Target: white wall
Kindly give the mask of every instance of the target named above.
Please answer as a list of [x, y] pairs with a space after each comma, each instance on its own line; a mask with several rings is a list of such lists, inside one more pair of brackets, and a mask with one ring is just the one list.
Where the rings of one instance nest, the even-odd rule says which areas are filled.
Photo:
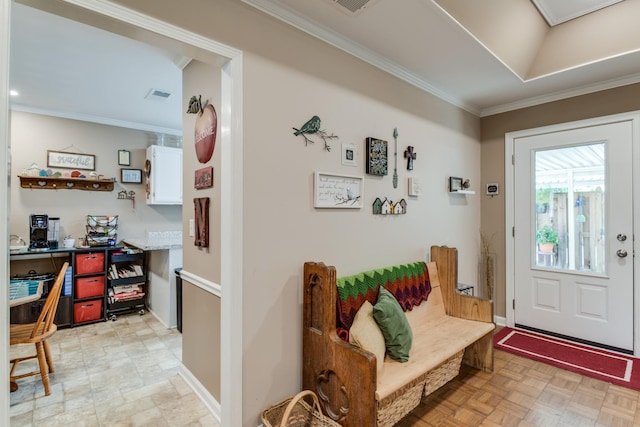
[[[20, 187], [19, 175], [33, 163], [46, 170], [47, 150], [68, 151], [96, 155], [96, 172], [107, 177], [115, 177], [120, 182], [120, 167], [143, 169], [146, 147], [152, 144], [152, 137], [146, 132], [29, 113], [13, 111], [11, 115], [11, 181], [10, 232], [29, 240], [29, 214], [42, 213], [61, 218], [61, 228], [60, 237], [71, 235], [76, 238], [85, 235], [86, 215], [119, 215], [118, 230], [118, 240], [134, 237], [145, 237], [147, 231], [181, 230], [181, 206], [147, 206], [145, 200], [145, 184], [123, 184], [117, 181], [112, 192], [95, 191], [24, 189]], [[131, 166], [118, 166], [118, 149], [125, 149], [131, 151]], [[118, 200], [118, 191], [135, 191], [135, 207], [131, 200]], [[56, 169], [62, 172], [70, 170]]]

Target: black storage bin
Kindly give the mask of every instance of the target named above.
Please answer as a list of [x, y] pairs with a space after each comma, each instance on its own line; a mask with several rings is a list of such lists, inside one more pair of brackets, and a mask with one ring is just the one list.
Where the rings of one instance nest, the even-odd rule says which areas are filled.
[[182, 280], [180, 274], [182, 268], [175, 268], [176, 282], [176, 296], [177, 310], [176, 314], [177, 320], [177, 328], [179, 332], [182, 332]]

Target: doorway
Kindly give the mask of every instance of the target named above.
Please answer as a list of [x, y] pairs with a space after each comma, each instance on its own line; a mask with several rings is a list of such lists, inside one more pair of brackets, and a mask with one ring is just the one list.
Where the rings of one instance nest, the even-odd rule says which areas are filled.
[[[124, 7], [95, 0], [83, 0], [81, 6], [74, 6], [75, 1], [65, 0], [54, 4], [48, 1], [36, 2], [36, 6], [45, 10], [49, 7], [56, 8], [58, 13], [80, 20], [84, 18], [93, 23], [100, 21], [109, 25], [134, 28], [136, 32], [145, 31], [152, 35], [158, 35], [210, 53], [221, 57], [222, 81], [222, 109], [226, 113], [221, 118], [221, 125], [225, 129], [220, 138], [223, 166], [221, 173], [222, 200], [221, 221], [225, 225], [221, 238], [221, 249], [225, 255], [222, 261], [221, 282], [223, 286], [221, 302], [222, 320], [221, 346], [222, 350], [221, 361], [223, 375], [221, 380], [222, 398], [227, 402], [221, 414], [221, 424], [226, 425], [240, 424], [242, 419], [242, 364], [236, 362], [242, 359], [242, 332], [237, 325], [242, 325], [242, 310], [236, 308], [242, 306], [242, 240], [236, 237], [241, 235], [242, 221], [242, 117], [242, 52], [172, 25], [133, 11]], [[0, 45], [0, 67], [5, 71], [2, 75], [3, 87], [8, 88], [9, 29], [11, 6], [10, 2], [3, 2], [0, 14], [2, 41]], [[9, 141], [8, 110], [8, 91], [4, 90], [0, 94], [0, 127], [0, 139], [4, 148], [2, 152], [8, 153]], [[7, 217], [9, 196], [8, 158], [4, 160], [3, 170], [5, 178], [0, 188], [0, 213]], [[0, 297], [0, 339], [8, 343], [8, 294]], [[5, 387], [0, 393], [0, 407], [5, 408], [0, 419], [0, 424], [8, 424], [9, 392]], [[4, 345], [0, 362], [0, 380], [8, 384], [8, 348]], [[2, 258], [0, 265], [0, 273], [8, 278], [8, 248], [4, 247], [0, 251]], [[0, 236], [8, 240], [8, 225], [6, 221], [0, 228]]]
[[634, 152], [638, 147], [637, 116], [615, 117], [579, 122], [508, 134], [505, 142], [513, 160], [507, 168], [507, 177], [512, 178], [511, 187], [507, 189], [507, 224], [511, 224], [507, 241], [507, 266], [507, 301], [511, 301], [511, 307], [507, 307], [508, 325], [534, 329], [629, 353], [635, 350], [635, 328], [634, 273], [635, 267], [633, 235], [634, 192], [633, 188]]

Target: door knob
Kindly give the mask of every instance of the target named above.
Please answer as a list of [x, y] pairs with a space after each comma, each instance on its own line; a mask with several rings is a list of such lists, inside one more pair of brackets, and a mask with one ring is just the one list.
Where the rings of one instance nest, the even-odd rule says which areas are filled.
[[618, 249], [616, 253], [618, 257], [623, 258], [627, 256], [628, 255], [627, 251], [623, 249]]
[[626, 241], [627, 237], [625, 234], [618, 234], [617, 236], [617, 240], [621, 242], [622, 242]]

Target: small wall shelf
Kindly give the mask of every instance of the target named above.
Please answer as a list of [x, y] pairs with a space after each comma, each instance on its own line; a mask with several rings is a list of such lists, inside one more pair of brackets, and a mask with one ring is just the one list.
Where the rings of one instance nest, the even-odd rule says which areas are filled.
[[90, 191], [113, 191], [115, 181], [102, 179], [73, 178], [53, 177], [18, 176], [22, 188], [37, 189], [72, 189]]
[[451, 191], [451, 193], [456, 194], [472, 195], [476, 194], [475, 191], [469, 190], [460, 190], [456, 191]]

